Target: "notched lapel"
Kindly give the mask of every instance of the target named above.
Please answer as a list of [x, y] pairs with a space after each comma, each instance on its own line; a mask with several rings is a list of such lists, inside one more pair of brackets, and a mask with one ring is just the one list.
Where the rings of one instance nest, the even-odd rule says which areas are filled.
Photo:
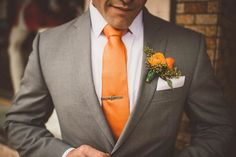
[[[135, 128], [139, 121], [142, 117], [151, 101], [154, 94], [156, 90], [157, 82], [158, 78], [157, 77], [150, 83], [146, 83], [145, 80], [148, 70], [146, 67], [146, 55], [144, 54], [142, 66], [141, 78], [141, 82], [140, 84], [138, 97], [136, 106], [130, 116], [125, 128], [117, 142], [112, 152], [113, 153], [115, 153], [119, 148], [128, 138], [130, 134]], [[155, 50], [158, 51], [165, 53], [168, 40], [168, 38], [163, 29], [164, 29], [162, 25], [163, 23], [161, 20], [154, 17], [147, 12], [147, 10], [144, 10], [144, 41], [144, 49], [146, 45]]]
[[[89, 11], [80, 17], [76, 23], [75, 21], [75, 34], [71, 35], [73, 36], [71, 51], [73, 51], [74, 59], [74, 70], [75, 76], [72, 76], [75, 78], [74, 83], [77, 91], [83, 91], [83, 97], [85, 100], [90, 109], [92, 115], [102, 131], [111, 145], [111, 147], [114, 147], [115, 143], [113, 136], [107, 123], [102, 110], [95, 90], [92, 71], [91, 52], [91, 37], [90, 33], [91, 33], [90, 29], [91, 27]], [[76, 91], [75, 94], [77, 93]], [[76, 94], [75, 97], [76, 99]]]

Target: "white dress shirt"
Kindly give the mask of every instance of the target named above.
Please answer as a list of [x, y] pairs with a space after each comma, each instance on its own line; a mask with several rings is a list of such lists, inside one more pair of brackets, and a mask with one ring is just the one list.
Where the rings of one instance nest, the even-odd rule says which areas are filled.
[[[122, 39], [126, 47], [127, 53], [127, 61], [128, 91], [130, 103], [130, 112], [132, 112], [136, 104], [139, 88], [141, 76], [142, 63], [143, 57], [143, 42], [144, 37], [143, 30], [142, 10], [131, 24], [129, 28], [129, 32], [124, 35]], [[99, 99], [101, 106], [102, 84], [102, 60], [104, 48], [107, 42], [107, 38], [103, 33], [103, 28], [108, 24], [103, 17], [95, 7], [90, 3], [89, 9], [91, 18], [91, 33], [92, 67], [93, 77], [96, 93]], [[62, 157], [66, 157], [66, 155], [74, 148], [70, 148], [64, 153]]]

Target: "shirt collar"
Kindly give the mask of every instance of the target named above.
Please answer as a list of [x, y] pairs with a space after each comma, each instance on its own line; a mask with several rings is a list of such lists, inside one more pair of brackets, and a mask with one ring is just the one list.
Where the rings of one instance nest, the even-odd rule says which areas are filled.
[[[102, 33], [103, 29], [107, 24], [107, 23], [103, 17], [97, 9], [93, 6], [92, 2], [90, 2], [89, 10], [90, 12], [91, 18], [92, 30], [97, 37]], [[138, 36], [141, 32], [140, 30], [144, 29], [143, 28], [143, 11], [140, 11], [140, 12], [136, 17], [132, 23], [129, 28], [129, 31], [133, 34]]]

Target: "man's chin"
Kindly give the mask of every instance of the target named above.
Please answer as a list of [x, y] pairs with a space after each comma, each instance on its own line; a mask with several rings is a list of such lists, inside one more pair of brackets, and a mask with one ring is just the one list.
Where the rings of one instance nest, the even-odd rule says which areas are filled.
[[120, 21], [117, 17], [116, 19], [112, 19], [109, 21], [108, 22], [111, 26], [117, 29], [128, 29], [131, 23], [127, 22], [127, 20], [125, 19], [120, 19]]

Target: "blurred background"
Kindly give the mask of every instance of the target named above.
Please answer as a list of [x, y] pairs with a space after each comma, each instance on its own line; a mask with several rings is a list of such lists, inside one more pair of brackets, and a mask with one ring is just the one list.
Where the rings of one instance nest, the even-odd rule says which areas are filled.
[[[88, 8], [89, 0], [0, 0], [0, 157], [18, 157], [17, 152], [7, 147], [7, 139], [2, 129], [2, 125], [5, 118], [5, 114], [9, 108], [14, 94], [18, 91], [21, 78], [31, 50], [31, 45], [35, 35], [39, 31], [44, 31], [44, 30], [64, 23], [71, 20], [76, 17], [81, 15]], [[146, 6], [151, 13], [173, 23], [175, 23], [184, 27], [204, 34], [206, 38], [207, 48], [207, 52], [209, 56], [216, 75], [224, 92], [225, 98], [230, 106], [235, 124], [236, 122], [236, 47], [236, 9], [235, 11], [236, 4], [235, 0], [148, 0]], [[182, 121], [176, 144], [176, 148], [180, 150], [188, 144], [190, 139], [188, 119], [183, 112]], [[50, 131], [56, 136], [60, 138], [60, 131], [55, 112], [47, 124]], [[232, 149], [228, 157], [236, 157], [236, 151]], [[232, 148], [236, 148], [236, 144], [232, 144]]]

